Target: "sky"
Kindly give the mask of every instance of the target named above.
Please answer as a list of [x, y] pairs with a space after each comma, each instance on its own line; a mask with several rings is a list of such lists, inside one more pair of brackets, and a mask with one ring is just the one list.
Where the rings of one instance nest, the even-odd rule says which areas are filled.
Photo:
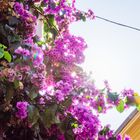
[[[86, 59], [82, 66], [86, 72], [91, 71], [96, 84], [99, 88], [103, 88], [103, 81], [108, 80], [110, 84], [113, 91], [120, 91], [125, 88], [133, 88], [136, 92], [140, 93], [140, 32], [103, 21], [99, 19], [92, 20], [94, 21], [88, 20], [84, 22], [73, 23], [70, 28], [70, 31], [74, 34], [78, 36], [82, 36], [88, 44], [88, 48], [85, 52]], [[77, 0], [76, 6], [80, 9], [86, 11], [91, 8], [94, 11], [95, 15], [109, 19], [120, 23], [125, 24], [139, 28], [140, 28], [140, 20], [139, 16], [140, 10], [140, 0], [103, 0]], [[109, 123], [112, 125], [112, 129], [116, 130], [131, 112], [132, 112], [133, 108], [131, 108], [125, 112], [120, 114], [116, 110], [112, 110], [108, 112], [105, 116], [100, 116], [101, 120], [104, 125]]]

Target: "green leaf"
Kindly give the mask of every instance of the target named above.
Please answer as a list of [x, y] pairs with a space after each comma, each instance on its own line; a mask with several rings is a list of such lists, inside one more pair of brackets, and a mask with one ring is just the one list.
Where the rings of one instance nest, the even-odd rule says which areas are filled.
[[28, 108], [28, 120], [32, 125], [32, 126], [36, 124], [40, 116], [39, 113], [38, 109], [34, 106], [33, 105], [29, 105]]
[[11, 62], [11, 58], [12, 60], [10, 53], [8, 51], [4, 51], [4, 58], [9, 62]]
[[6, 49], [7, 47], [4, 45], [0, 43], [0, 48]]
[[19, 81], [18, 80], [14, 80], [14, 86], [16, 90], [19, 86]]
[[48, 33], [49, 29], [49, 28], [46, 21], [44, 21], [44, 29], [43, 30], [45, 35], [47, 31]]
[[112, 101], [114, 101], [114, 102], [118, 100], [118, 96], [120, 96], [115, 92], [111, 92], [113, 93], [109, 92], [108, 94], [108, 98]]
[[56, 25], [56, 23], [53, 15], [48, 15], [49, 19], [49, 24], [52, 25]]
[[4, 55], [4, 49], [2, 48], [0, 48], [0, 57], [1, 59]]
[[40, 6], [39, 7], [35, 7], [42, 13], [43, 12], [43, 8]]
[[39, 41], [36, 43], [40, 46], [44, 45], [46, 43], [43, 41]]
[[76, 123], [72, 123], [71, 126], [75, 128], [78, 128], [78, 124]]
[[105, 135], [109, 132], [109, 128], [105, 126], [99, 133], [101, 135]]
[[140, 110], [140, 105], [137, 105], [136, 107], [139, 112]]
[[31, 92], [27, 95], [29, 96], [31, 100], [33, 100], [39, 95], [35, 92]]
[[83, 15], [81, 19], [84, 21], [86, 21], [86, 17], [84, 16]]
[[103, 110], [101, 106], [98, 106], [98, 111], [99, 113], [103, 111], [101, 110]]
[[122, 113], [124, 110], [124, 101], [122, 100], [120, 100], [120, 102], [118, 106], [116, 108], [118, 112]]
[[10, 34], [8, 37], [8, 41], [9, 43], [13, 43], [20, 42], [21, 38], [17, 35], [16, 34], [12, 36]]
[[7, 90], [5, 98], [7, 102], [10, 102], [11, 101], [14, 94], [13, 86], [11, 84]]
[[8, 62], [11, 62], [11, 56], [8, 51], [4, 51], [4, 49], [8, 48], [4, 45], [0, 43], [0, 58], [4, 57]]
[[79, 18], [85, 22], [86, 20], [86, 16], [82, 14], [78, 15], [81, 17]]
[[50, 128], [51, 125], [55, 123], [56, 123], [56, 117], [57, 105], [55, 104], [53, 105], [52, 105], [45, 109], [45, 111], [41, 116], [43, 124], [44, 122], [45, 127]]

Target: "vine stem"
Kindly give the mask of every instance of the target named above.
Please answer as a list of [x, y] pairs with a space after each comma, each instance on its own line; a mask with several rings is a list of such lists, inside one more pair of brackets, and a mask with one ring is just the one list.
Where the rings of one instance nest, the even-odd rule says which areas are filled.
[[[38, 12], [41, 16], [45, 18], [47, 22], [46, 22], [49, 28], [51, 28], [51, 27], [48, 21], [49, 20], [37, 7], [33, 5], [32, 8]], [[52, 24], [51, 24], [55, 30], [56, 30], [59, 35], [60, 35], [59, 30]]]

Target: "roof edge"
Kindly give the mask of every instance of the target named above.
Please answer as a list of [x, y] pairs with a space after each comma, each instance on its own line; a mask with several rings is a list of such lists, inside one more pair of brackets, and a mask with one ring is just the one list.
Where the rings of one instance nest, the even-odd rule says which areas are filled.
[[118, 135], [123, 129], [131, 120], [138, 112], [138, 110], [136, 108], [124, 121], [120, 126], [115, 132], [115, 135]]

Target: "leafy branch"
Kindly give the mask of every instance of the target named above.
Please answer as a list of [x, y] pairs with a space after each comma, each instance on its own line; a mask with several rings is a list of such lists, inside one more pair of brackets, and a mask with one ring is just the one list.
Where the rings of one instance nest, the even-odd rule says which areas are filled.
[[4, 50], [8, 47], [4, 46], [6, 45], [0, 44], [0, 59], [4, 58], [5, 59], [9, 62], [11, 62], [11, 58], [12, 60], [10, 53], [7, 51]]

